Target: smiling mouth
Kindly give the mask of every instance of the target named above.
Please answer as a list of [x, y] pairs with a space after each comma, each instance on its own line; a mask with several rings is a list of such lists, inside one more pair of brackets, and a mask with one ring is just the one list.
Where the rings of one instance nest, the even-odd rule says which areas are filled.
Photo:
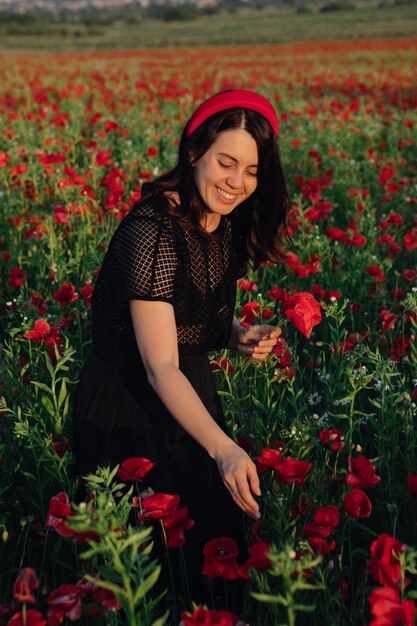
[[228, 201], [232, 201], [232, 200], [236, 199], [237, 195], [228, 193], [216, 186], [216, 189], [221, 197]]

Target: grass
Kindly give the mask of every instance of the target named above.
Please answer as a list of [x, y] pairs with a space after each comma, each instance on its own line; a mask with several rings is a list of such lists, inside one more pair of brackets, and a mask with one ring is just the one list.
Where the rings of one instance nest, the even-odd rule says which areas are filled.
[[202, 15], [194, 20], [175, 22], [165, 22], [153, 19], [127, 16], [125, 20], [119, 18], [108, 24], [85, 24], [80, 17], [78, 21], [47, 22], [37, 21], [30, 24], [14, 24], [3, 21], [0, 25], [0, 49], [3, 53], [9, 50], [83, 50], [130, 49], [160, 47], [277, 43], [388, 38], [414, 37], [417, 30], [417, 3], [407, 5], [374, 7], [362, 6], [352, 9], [324, 12], [299, 12], [293, 7], [266, 7], [262, 10], [243, 8], [234, 13], [225, 11], [212, 15]]

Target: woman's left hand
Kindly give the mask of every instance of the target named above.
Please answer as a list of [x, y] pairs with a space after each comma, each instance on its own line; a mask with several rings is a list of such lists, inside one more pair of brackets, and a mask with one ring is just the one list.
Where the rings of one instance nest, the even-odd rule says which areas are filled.
[[281, 335], [281, 328], [268, 325], [256, 325], [245, 328], [241, 327], [235, 336], [235, 346], [237, 350], [258, 360], [263, 360], [270, 353], [271, 353], [277, 342], [277, 338]]

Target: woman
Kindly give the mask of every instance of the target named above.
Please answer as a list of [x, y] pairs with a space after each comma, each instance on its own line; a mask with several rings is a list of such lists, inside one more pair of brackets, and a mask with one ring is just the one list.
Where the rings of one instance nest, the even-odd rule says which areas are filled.
[[143, 188], [142, 199], [122, 221], [113, 236], [99, 274], [92, 299], [93, 329], [93, 350], [87, 359], [77, 390], [74, 415], [74, 447], [79, 475], [95, 470], [98, 464], [116, 464], [130, 457], [145, 457], [156, 463], [144, 483], [157, 492], [177, 493], [196, 525], [187, 534], [186, 555], [193, 598], [200, 596], [202, 548], [209, 539], [225, 535], [237, 538], [243, 550], [244, 536], [241, 511], [259, 519], [259, 507], [253, 495], [260, 496], [259, 481], [253, 460], [229, 437], [208, 361], [207, 351], [227, 347], [262, 360], [273, 350], [281, 330], [265, 324], [244, 329], [234, 315], [236, 280], [244, 273], [248, 260], [278, 262], [282, 230], [289, 204], [276, 141], [278, 122], [274, 109], [264, 97], [246, 90], [231, 90], [212, 96], [198, 107], [186, 125], [180, 142], [178, 162], [174, 169]]

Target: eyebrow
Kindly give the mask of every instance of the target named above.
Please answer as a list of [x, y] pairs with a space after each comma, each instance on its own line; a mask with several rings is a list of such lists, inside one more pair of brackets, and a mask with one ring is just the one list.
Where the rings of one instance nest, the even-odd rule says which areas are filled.
[[[223, 156], [228, 158], [232, 160], [237, 163], [238, 161], [236, 158], [226, 153], [221, 152], [217, 154], [220, 156]], [[252, 167], [257, 168], [258, 166], [258, 164], [252, 164], [254, 165], [250, 165], [247, 167]]]

